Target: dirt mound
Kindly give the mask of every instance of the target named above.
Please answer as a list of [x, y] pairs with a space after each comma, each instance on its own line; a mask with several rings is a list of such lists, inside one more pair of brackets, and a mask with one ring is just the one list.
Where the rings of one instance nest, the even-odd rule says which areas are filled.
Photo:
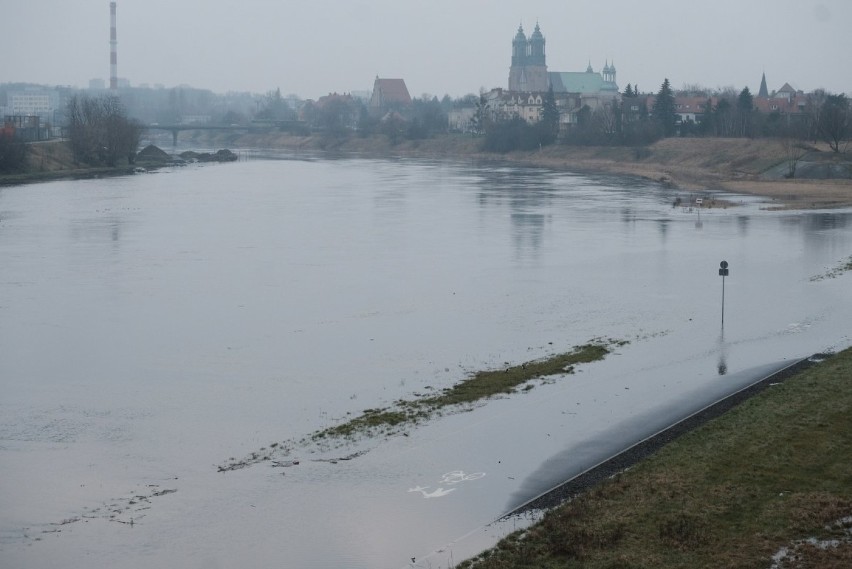
[[186, 151], [180, 154], [181, 158], [188, 161], [207, 162], [225, 162], [236, 161], [238, 160], [238, 156], [228, 149], [223, 149], [213, 153], [199, 153], [192, 151]]
[[172, 157], [167, 153], [155, 145], [148, 145], [137, 153], [137, 161], [156, 162], [167, 162], [172, 160]]

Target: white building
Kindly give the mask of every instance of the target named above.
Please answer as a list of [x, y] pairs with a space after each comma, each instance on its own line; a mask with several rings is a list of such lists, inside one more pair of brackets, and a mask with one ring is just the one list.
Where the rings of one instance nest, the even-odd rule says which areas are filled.
[[17, 116], [39, 116], [43, 123], [52, 123], [54, 119], [54, 112], [59, 108], [59, 93], [55, 91], [39, 90], [26, 90], [24, 91], [15, 91], [7, 93], [7, 104], [5, 114]]
[[448, 112], [448, 120], [449, 130], [453, 132], [460, 132], [465, 133], [471, 131], [472, 122], [476, 114], [476, 107], [464, 107], [457, 109], [453, 109]]

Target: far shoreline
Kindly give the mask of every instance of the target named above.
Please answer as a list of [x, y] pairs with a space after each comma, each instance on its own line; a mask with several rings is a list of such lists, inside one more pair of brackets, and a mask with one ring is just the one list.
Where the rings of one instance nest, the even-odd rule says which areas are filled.
[[[423, 140], [407, 140], [393, 144], [384, 136], [334, 138], [317, 135], [300, 136], [283, 133], [246, 134], [237, 136], [206, 131], [189, 131], [181, 140], [189, 146], [244, 149], [248, 148], [287, 151], [373, 159], [400, 158], [449, 160], [482, 164], [496, 164], [544, 168], [581, 174], [604, 174], [642, 178], [683, 192], [715, 194], [725, 193], [757, 196], [766, 199], [763, 209], [782, 210], [837, 209], [852, 207], [852, 153], [834, 153], [818, 145], [809, 147], [809, 151], [796, 160], [799, 172], [831, 169], [848, 173], [848, 177], [831, 179], [785, 177], [791, 166], [790, 148], [778, 139], [667, 138], [645, 147], [587, 147], [556, 144], [533, 151], [515, 151], [501, 154], [480, 151], [481, 138], [460, 134], [441, 135]], [[30, 172], [0, 176], [0, 187], [69, 179], [83, 179], [133, 174], [136, 168], [155, 169], [169, 165], [146, 162], [112, 168], [80, 168], [71, 158], [65, 142], [31, 145]]]
[[406, 140], [393, 144], [384, 136], [364, 138], [352, 135], [339, 140], [319, 135], [298, 136], [284, 133], [249, 134], [239, 136], [215, 134], [209, 130], [187, 133], [187, 143], [214, 146], [226, 144], [238, 148], [255, 148], [324, 153], [377, 159], [393, 157], [439, 159], [536, 167], [586, 174], [605, 174], [640, 177], [682, 191], [696, 193], [729, 193], [759, 196], [767, 199], [764, 209], [835, 209], [852, 207], [852, 153], [832, 153], [825, 144], [808, 145], [808, 150], [795, 160], [799, 173], [818, 170], [820, 166], [830, 165], [846, 170], [848, 178], [822, 179], [812, 177], [786, 178], [791, 162], [790, 148], [786, 141], [775, 139], [713, 138], [667, 138], [645, 147], [591, 147], [556, 144], [533, 151], [515, 151], [503, 154], [490, 153], [480, 150], [482, 138], [466, 134], [447, 134], [421, 140]]

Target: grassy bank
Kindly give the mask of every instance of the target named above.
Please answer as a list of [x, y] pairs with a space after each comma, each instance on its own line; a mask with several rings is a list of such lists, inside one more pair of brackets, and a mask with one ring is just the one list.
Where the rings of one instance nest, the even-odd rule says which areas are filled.
[[56, 140], [50, 142], [36, 143], [27, 145], [27, 169], [21, 173], [9, 174], [0, 176], [0, 186], [17, 185], [71, 179], [83, 179], [125, 175], [133, 172], [133, 166], [127, 165], [115, 167], [94, 167], [82, 165], [75, 162], [69, 142]]
[[[656, 455], [547, 514], [542, 521], [527, 530], [513, 534], [475, 560], [464, 562], [461, 567], [482, 569], [513, 568], [715, 568], [719, 567], [852, 568], [852, 349], [848, 349], [745, 402], [741, 406], [670, 443]], [[773, 567], [773, 555], [787, 552]]]

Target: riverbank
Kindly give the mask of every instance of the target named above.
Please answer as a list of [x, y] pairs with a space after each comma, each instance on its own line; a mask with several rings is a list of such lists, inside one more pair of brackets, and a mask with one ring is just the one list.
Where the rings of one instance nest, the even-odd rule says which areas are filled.
[[[214, 131], [191, 131], [182, 134], [182, 142], [201, 146], [284, 150], [296, 153], [318, 153], [375, 158], [400, 157], [470, 161], [478, 164], [497, 163], [565, 170], [594, 174], [604, 173], [640, 177], [692, 193], [711, 192], [745, 194], [766, 197], [766, 209], [826, 209], [852, 207], [852, 155], [832, 153], [825, 145], [815, 145], [802, 149], [793, 149], [782, 140], [768, 139], [672, 138], [659, 141], [646, 147], [590, 147], [554, 145], [535, 151], [518, 151], [505, 154], [481, 152], [481, 138], [461, 134], [442, 135], [429, 139], [392, 143], [385, 136], [333, 138], [320, 135], [300, 136], [283, 133], [248, 134], [240, 135], [218, 133]], [[26, 173], [0, 177], [0, 185], [14, 185], [48, 180], [123, 175], [132, 172], [133, 167], [105, 168], [80, 168], [74, 162], [66, 142], [29, 145], [31, 169]], [[795, 165], [798, 177], [790, 179], [786, 177]]]
[[[236, 147], [281, 149], [296, 152], [320, 152], [382, 158], [387, 156], [466, 160], [478, 163], [502, 163], [567, 170], [583, 173], [606, 173], [641, 177], [691, 192], [725, 192], [754, 195], [768, 198], [767, 209], [818, 209], [852, 207], [852, 154], [835, 154], [822, 144], [810, 145], [805, 148], [792, 148], [785, 141], [773, 139], [701, 138], [674, 138], [664, 139], [646, 147], [591, 147], [554, 145], [535, 151], [518, 151], [502, 154], [481, 152], [481, 138], [458, 134], [443, 135], [429, 139], [392, 143], [384, 136], [365, 138], [353, 136], [343, 139], [333, 139], [320, 135], [298, 136], [282, 133], [250, 134], [239, 136], [200, 132], [186, 134], [191, 143], [213, 146], [225, 144]], [[786, 177], [794, 164], [799, 177], [791, 179]], [[825, 179], [826, 171], [845, 178]]]
[[125, 175], [133, 173], [133, 167], [128, 165], [117, 167], [83, 167], [74, 161], [72, 152], [67, 141], [51, 141], [31, 144], [27, 145], [28, 154], [27, 158], [28, 166], [26, 171], [14, 174], [0, 175], [0, 187], [70, 179], [83, 179]]
[[807, 567], [838, 568], [852, 566], [852, 434], [852, 348], [819, 363], [804, 362], [779, 373], [747, 391], [763, 391], [743, 402], [752, 393], [744, 392], [707, 409], [684, 422], [711, 420], [697, 429], [678, 425], [649, 440], [628, 451], [614, 459], [613, 471], [585, 473], [586, 481], [572, 481], [541, 499], [541, 506], [553, 506], [546, 501], [570, 499], [531, 528], [512, 534], [490, 550], [459, 567], [486, 569], [508, 567], [657, 567], [770, 567], [774, 569], [795, 569]]
[[69, 142], [65, 139], [31, 144], [27, 146], [27, 169], [23, 172], [0, 176], [0, 186], [20, 185], [58, 180], [99, 178], [130, 175], [141, 172], [154, 170], [168, 166], [181, 165], [191, 162], [230, 162], [238, 160], [238, 156], [226, 149], [219, 150], [215, 153], [186, 151], [176, 157], [152, 145], [147, 146], [138, 152], [134, 164], [126, 163], [114, 167], [81, 165], [74, 158]]

